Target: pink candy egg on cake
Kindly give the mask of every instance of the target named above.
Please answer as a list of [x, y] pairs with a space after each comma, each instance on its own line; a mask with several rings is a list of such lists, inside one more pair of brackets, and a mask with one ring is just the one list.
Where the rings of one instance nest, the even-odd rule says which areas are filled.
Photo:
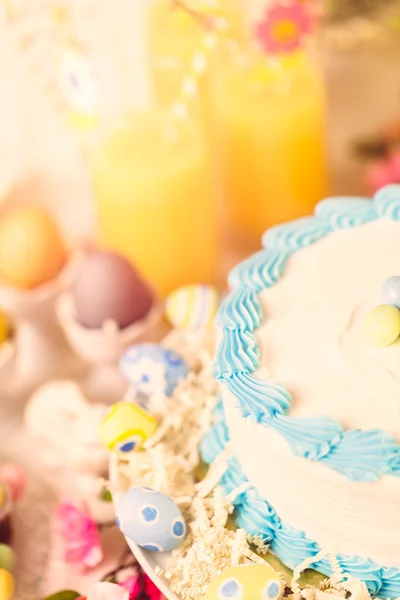
[[112, 320], [122, 329], [144, 318], [149, 312], [153, 304], [153, 297], [149, 288], [131, 264], [124, 258], [116, 253], [105, 251], [92, 251], [87, 255], [82, 264], [72, 289], [72, 294], [74, 302], [77, 321], [83, 326], [90, 329], [98, 329], [108, 320]]

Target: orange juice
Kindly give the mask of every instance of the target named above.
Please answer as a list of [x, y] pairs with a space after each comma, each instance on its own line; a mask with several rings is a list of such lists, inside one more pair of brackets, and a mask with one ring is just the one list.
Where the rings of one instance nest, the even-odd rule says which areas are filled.
[[216, 131], [214, 152], [218, 158], [226, 223], [234, 231], [250, 239], [257, 239], [271, 225], [311, 213], [316, 203], [326, 195], [327, 177], [325, 157], [325, 119], [323, 87], [318, 72], [306, 53], [300, 52], [274, 62], [267, 62], [266, 57], [243, 57], [243, 62], [232, 61], [217, 73], [213, 102], [214, 122]]
[[[170, 107], [178, 97], [183, 79], [190, 71], [193, 57], [195, 53], [204, 51], [205, 26], [196, 17], [181, 9], [173, 6], [172, 0], [159, 0], [149, 9], [147, 23], [147, 32], [150, 66], [150, 72], [155, 101], [160, 105]], [[243, 24], [242, 13], [236, 0], [185, 0], [185, 6], [201, 15], [208, 15], [215, 18], [222, 18], [226, 24], [221, 30], [221, 36], [228, 35], [238, 38], [243, 35]], [[201, 82], [200, 101], [204, 100], [206, 77]]]
[[123, 127], [113, 132], [94, 152], [92, 159], [92, 171], [94, 191], [97, 204], [100, 239], [105, 246], [115, 250], [128, 257], [153, 284], [161, 295], [166, 295], [180, 285], [196, 282], [212, 282], [216, 266], [217, 250], [216, 215], [206, 148], [197, 124], [189, 119], [176, 123], [171, 123], [171, 118], [156, 109], [131, 115]]

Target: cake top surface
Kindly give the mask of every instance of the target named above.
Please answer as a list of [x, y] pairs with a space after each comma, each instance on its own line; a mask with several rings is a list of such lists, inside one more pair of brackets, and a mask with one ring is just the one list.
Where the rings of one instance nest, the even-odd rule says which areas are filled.
[[282, 276], [274, 285], [260, 292], [263, 320], [255, 335], [260, 349], [260, 366], [254, 374], [261, 379], [270, 379], [283, 385], [291, 395], [290, 416], [309, 417], [323, 414], [338, 420], [344, 428], [381, 429], [394, 434], [400, 442], [400, 340], [384, 348], [374, 346], [364, 337], [363, 326], [367, 313], [380, 302], [380, 289], [385, 279], [400, 274], [400, 223], [382, 218], [355, 228], [334, 231], [314, 244], [298, 251], [287, 260]]
[[[268, 230], [263, 237], [264, 249], [234, 268], [229, 277], [231, 292], [221, 307], [217, 319], [221, 332], [214, 365], [214, 375], [230, 393], [241, 415], [274, 430], [285, 438], [295, 455], [310, 460], [317, 460], [341, 473], [351, 480], [374, 481], [384, 475], [400, 476], [400, 434], [398, 400], [399, 382], [398, 373], [399, 339], [387, 348], [370, 346], [361, 328], [367, 314], [380, 303], [379, 296], [383, 282], [398, 275], [397, 257], [400, 244], [400, 185], [390, 185], [380, 190], [373, 199], [349, 198], [328, 199], [318, 204], [313, 216], [286, 223]], [[390, 306], [385, 308], [393, 315], [399, 309]], [[395, 314], [396, 328], [400, 322]]]

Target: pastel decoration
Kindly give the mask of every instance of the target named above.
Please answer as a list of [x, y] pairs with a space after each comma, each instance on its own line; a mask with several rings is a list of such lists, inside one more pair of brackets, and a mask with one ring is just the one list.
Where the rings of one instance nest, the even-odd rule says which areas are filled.
[[168, 319], [173, 326], [178, 329], [194, 331], [211, 327], [214, 321], [221, 299], [221, 295], [218, 290], [211, 286], [197, 284], [199, 285], [190, 285], [179, 288], [170, 294], [166, 301], [165, 311]]
[[54, 522], [55, 528], [62, 538], [64, 546], [64, 560], [69, 564], [73, 564], [82, 570], [93, 568], [100, 564], [103, 559], [103, 555], [102, 542], [99, 530], [96, 523], [91, 516], [86, 506], [76, 506], [70, 502], [64, 501], [59, 504], [56, 508]]
[[77, 320], [82, 326], [92, 329], [100, 329], [105, 321], [112, 320], [122, 329], [144, 318], [152, 308], [153, 298], [149, 288], [132, 265], [123, 257], [113, 252], [101, 251], [92, 251], [86, 256], [81, 265], [72, 289], [72, 294], [74, 302]]
[[120, 363], [120, 368], [122, 373], [138, 393], [147, 396], [157, 393], [165, 393], [168, 397], [172, 394], [179, 381], [185, 378], [188, 373], [188, 367], [182, 356], [174, 351], [157, 344], [138, 344], [129, 348], [122, 356]]
[[0, 544], [0, 570], [3, 570], [11, 572], [14, 567], [15, 563], [15, 554], [13, 549], [9, 545], [5, 544]]
[[307, 10], [307, 8], [296, 0], [293, 0], [285, 4], [273, 4], [267, 8], [260, 23], [256, 26], [256, 37], [263, 49], [268, 54], [281, 54], [291, 52], [301, 48], [304, 38], [312, 32], [313, 28], [313, 21]]
[[99, 428], [99, 437], [102, 444], [111, 451], [127, 453], [137, 449], [149, 438], [153, 435], [156, 429], [157, 425], [155, 418], [150, 415], [137, 405], [129, 402], [119, 402], [113, 406], [111, 410], [105, 418], [101, 421]]
[[365, 334], [369, 341], [375, 345], [381, 347], [390, 345], [399, 337], [400, 331], [400, 312], [396, 307], [389, 305], [383, 304], [375, 307], [369, 312], [365, 320], [364, 327]]
[[203, 600], [277, 600], [283, 595], [284, 585], [278, 573], [273, 568], [266, 564], [246, 564], [227, 569], [214, 579], [208, 587]]
[[396, 308], [400, 309], [400, 276], [394, 276], [387, 279], [382, 286], [381, 291], [381, 300], [383, 304], [395, 306]]
[[22, 289], [32, 289], [53, 279], [59, 274], [67, 259], [67, 251], [58, 227], [48, 212], [39, 206], [29, 205], [11, 210], [0, 219], [0, 276], [6, 284]]
[[12, 574], [8, 571], [4, 569], [0, 569], [0, 600], [10, 600], [14, 597], [15, 583], [14, 578]]
[[180, 510], [173, 500], [162, 493], [146, 487], [131, 489], [120, 498], [117, 504], [116, 519], [119, 527], [124, 535], [139, 546], [150, 551], [156, 552], [171, 551], [179, 547], [186, 537], [186, 525]]
[[19, 500], [22, 496], [24, 492], [26, 483], [26, 477], [24, 472], [21, 468], [14, 464], [5, 464], [0, 467], [0, 480], [6, 483], [11, 493], [12, 499], [15, 502]]

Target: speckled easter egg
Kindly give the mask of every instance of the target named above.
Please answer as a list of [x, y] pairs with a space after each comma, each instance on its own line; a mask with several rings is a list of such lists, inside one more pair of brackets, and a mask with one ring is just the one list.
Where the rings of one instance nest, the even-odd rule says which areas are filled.
[[117, 523], [123, 534], [133, 542], [145, 549], [156, 552], [170, 551], [178, 548], [186, 536], [186, 525], [181, 512], [173, 500], [162, 493], [146, 487], [140, 487], [131, 489], [120, 498], [117, 504]]
[[27, 205], [8, 212], [0, 219], [0, 276], [7, 285], [22, 289], [32, 289], [53, 279], [59, 274], [67, 259], [67, 251], [57, 225], [48, 212], [39, 206]]
[[180, 355], [174, 351], [157, 344], [137, 344], [129, 348], [122, 356], [120, 362], [120, 368], [122, 373], [127, 379], [137, 392], [147, 396], [162, 392], [169, 396], [172, 394], [179, 381], [187, 376], [188, 372], [188, 367], [186, 363]]
[[221, 299], [221, 295], [219, 291], [211, 286], [197, 284], [185, 286], [176, 290], [167, 298], [165, 308], [166, 315], [171, 324], [178, 329], [194, 331], [209, 327], [213, 324]]
[[101, 422], [99, 428], [99, 437], [102, 444], [108, 449], [117, 452], [127, 453], [140, 448], [144, 441], [153, 435], [156, 429], [157, 425], [155, 418], [147, 413], [140, 407], [133, 403], [127, 402], [119, 402], [112, 407], [110, 411]]
[[153, 299], [149, 288], [129, 262], [124, 258], [116, 253], [103, 251], [92, 251], [84, 259], [72, 288], [72, 292], [77, 320], [82, 326], [93, 329], [101, 328], [105, 321], [112, 320], [122, 329], [144, 318], [152, 307]]
[[266, 564], [248, 564], [227, 569], [211, 582], [206, 591], [203, 600], [278, 600], [282, 595], [284, 586], [278, 574], [273, 568]]

